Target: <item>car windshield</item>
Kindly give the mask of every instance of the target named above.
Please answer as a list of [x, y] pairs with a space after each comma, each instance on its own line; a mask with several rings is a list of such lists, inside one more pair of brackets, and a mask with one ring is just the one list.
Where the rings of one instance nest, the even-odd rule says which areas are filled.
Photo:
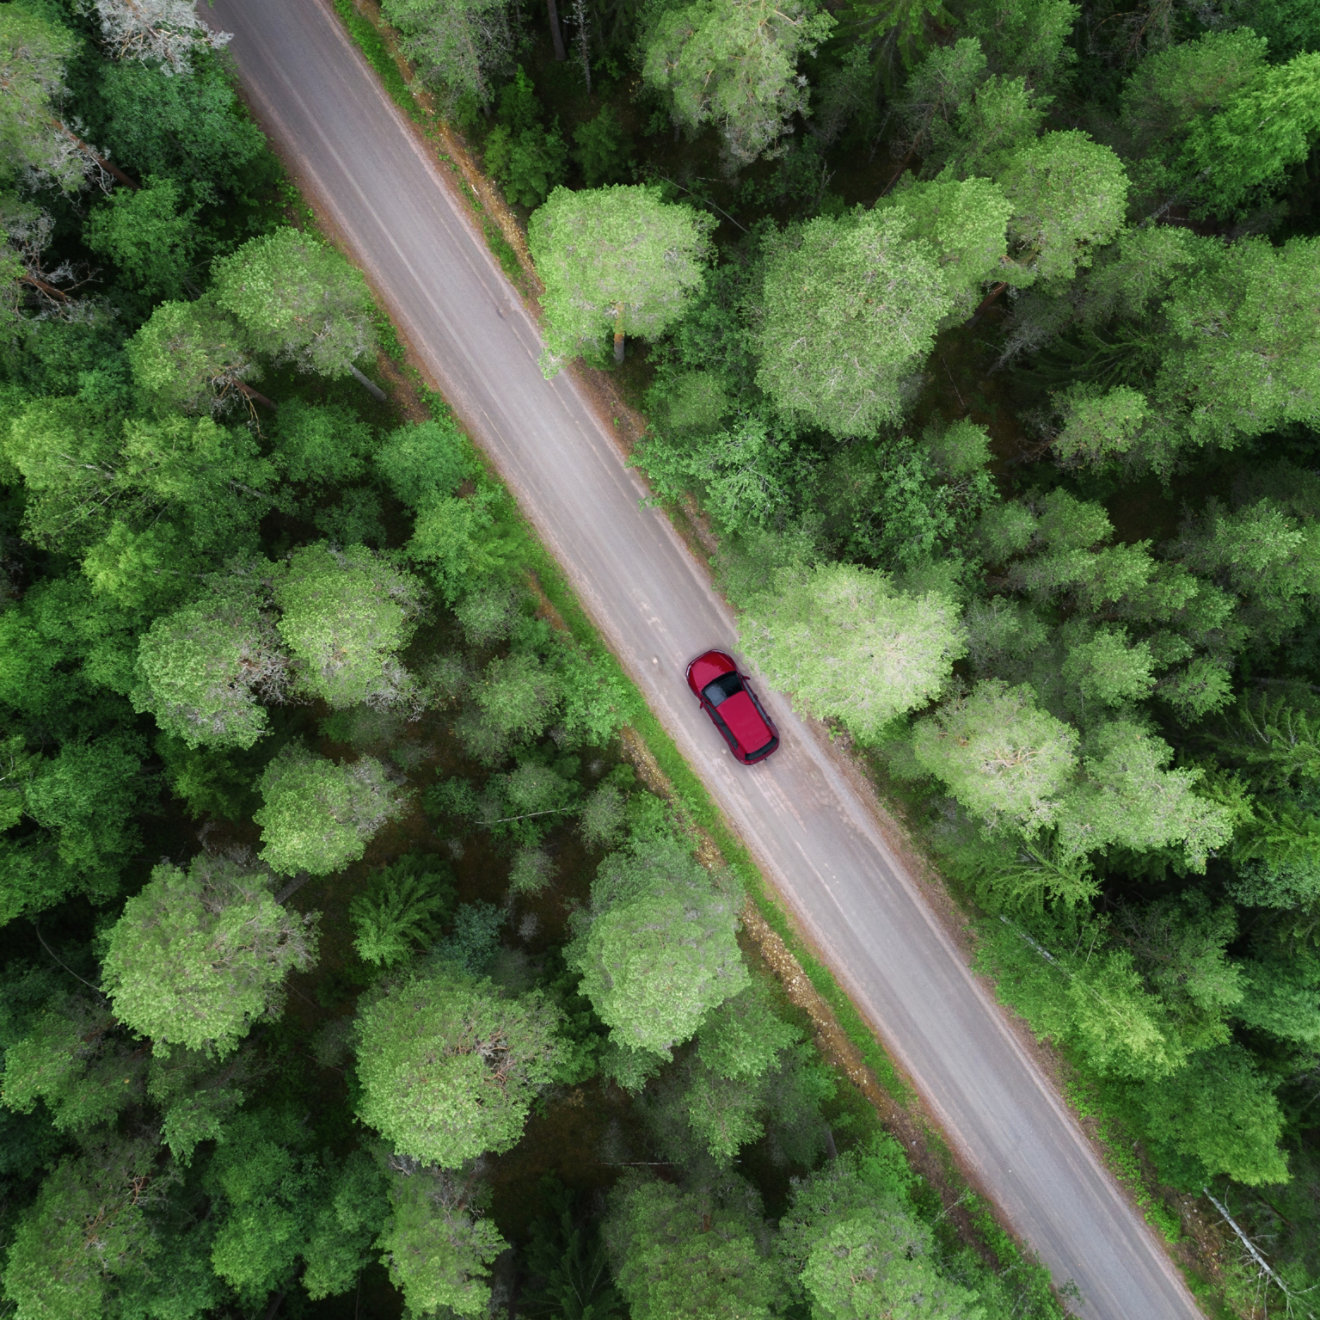
[[731, 671], [714, 680], [703, 689], [702, 694], [712, 707], [717, 707], [729, 697], [742, 690], [743, 685], [739, 676], [736, 672]]

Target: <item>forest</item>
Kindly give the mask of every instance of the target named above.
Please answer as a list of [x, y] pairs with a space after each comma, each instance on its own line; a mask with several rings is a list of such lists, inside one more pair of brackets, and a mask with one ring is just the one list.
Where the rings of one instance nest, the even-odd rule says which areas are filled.
[[[422, 388], [360, 274], [326, 241], [235, 94], [224, 45], [183, 0], [17, 0], [0, 7], [0, 832], [0, 1317], [522, 1316], [830, 1320], [868, 1316], [1059, 1317], [1042, 1273], [989, 1225], [972, 1241], [830, 1061], [747, 939], [738, 868], [711, 862], [680, 799], [639, 775], [622, 737], [643, 712], [442, 400]], [[420, 92], [463, 134], [522, 221], [541, 284], [548, 375], [576, 360], [607, 371], [650, 421], [633, 455], [660, 500], [704, 528], [748, 658], [863, 759], [976, 924], [979, 966], [1067, 1066], [1071, 1099], [1156, 1194], [1212, 1194], [1262, 1252], [1270, 1271], [1224, 1266], [1217, 1304], [1243, 1316], [1283, 1308], [1319, 1280], [1320, 910], [1320, 476], [1310, 455], [1320, 420], [1320, 11], [1308, 0], [781, 0], [382, 0], [380, 9], [335, 3], [399, 96]]]

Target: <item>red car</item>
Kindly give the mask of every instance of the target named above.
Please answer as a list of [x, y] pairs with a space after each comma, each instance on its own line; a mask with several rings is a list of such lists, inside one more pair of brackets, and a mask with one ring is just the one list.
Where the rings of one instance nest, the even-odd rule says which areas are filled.
[[691, 661], [686, 670], [687, 683], [703, 708], [729, 745], [735, 757], [744, 764], [753, 764], [771, 755], [780, 746], [777, 731], [730, 655], [719, 650], [709, 650]]

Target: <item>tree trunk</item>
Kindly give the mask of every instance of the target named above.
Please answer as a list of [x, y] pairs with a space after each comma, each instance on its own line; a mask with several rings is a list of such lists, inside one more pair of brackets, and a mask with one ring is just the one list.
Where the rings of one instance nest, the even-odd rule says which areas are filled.
[[89, 154], [99, 166], [121, 183], [135, 191], [140, 190], [140, 184], [110, 162], [102, 157], [90, 146], [60, 120], [53, 121], [62, 132], [81, 149]]
[[275, 402], [239, 379], [235, 384], [244, 397], [264, 405], [273, 411], [278, 410]]
[[975, 322], [1003, 293], [1010, 286], [1005, 282], [1000, 282], [994, 286], [978, 306], [969, 319], [969, 323]]
[[616, 364], [622, 364], [625, 357], [625, 334], [623, 326], [624, 306], [620, 305], [616, 311], [614, 335], [614, 360]]
[[548, 20], [552, 39], [555, 62], [564, 62], [567, 58], [557, 8], [556, 0], [546, 0]]
[[350, 363], [349, 370], [354, 379], [360, 384], [380, 402], [388, 402], [388, 397], [385, 392], [356, 367]]

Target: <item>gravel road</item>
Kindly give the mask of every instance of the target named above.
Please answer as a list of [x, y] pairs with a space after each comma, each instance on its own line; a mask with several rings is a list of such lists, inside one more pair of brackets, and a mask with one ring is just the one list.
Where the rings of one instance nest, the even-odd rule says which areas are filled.
[[538, 369], [539, 333], [476, 233], [447, 171], [431, 161], [320, 0], [217, 0], [200, 12], [235, 37], [230, 47], [252, 109], [316, 206], [366, 273], [436, 383], [493, 461], [573, 585], [600, 630], [848, 992], [917, 1087], [966, 1166], [1017, 1234], [1049, 1265], [1058, 1283], [1075, 1283], [1086, 1320], [1186, 1320], [1201, 1315], [1160, 1244], [1103, 1171], [1080, 1131], [932, 914], [847, 773], [829, 749], [762, 680], [759, 690], [781, 727], [784, 748], [768, 762], [750, 769], [737, 765], [684, 686], [683, 666], [700, 649], [734, 644], [734, 621], [663, 515], [638, 504], [644, 493], [568, 372], [547, 383]]

